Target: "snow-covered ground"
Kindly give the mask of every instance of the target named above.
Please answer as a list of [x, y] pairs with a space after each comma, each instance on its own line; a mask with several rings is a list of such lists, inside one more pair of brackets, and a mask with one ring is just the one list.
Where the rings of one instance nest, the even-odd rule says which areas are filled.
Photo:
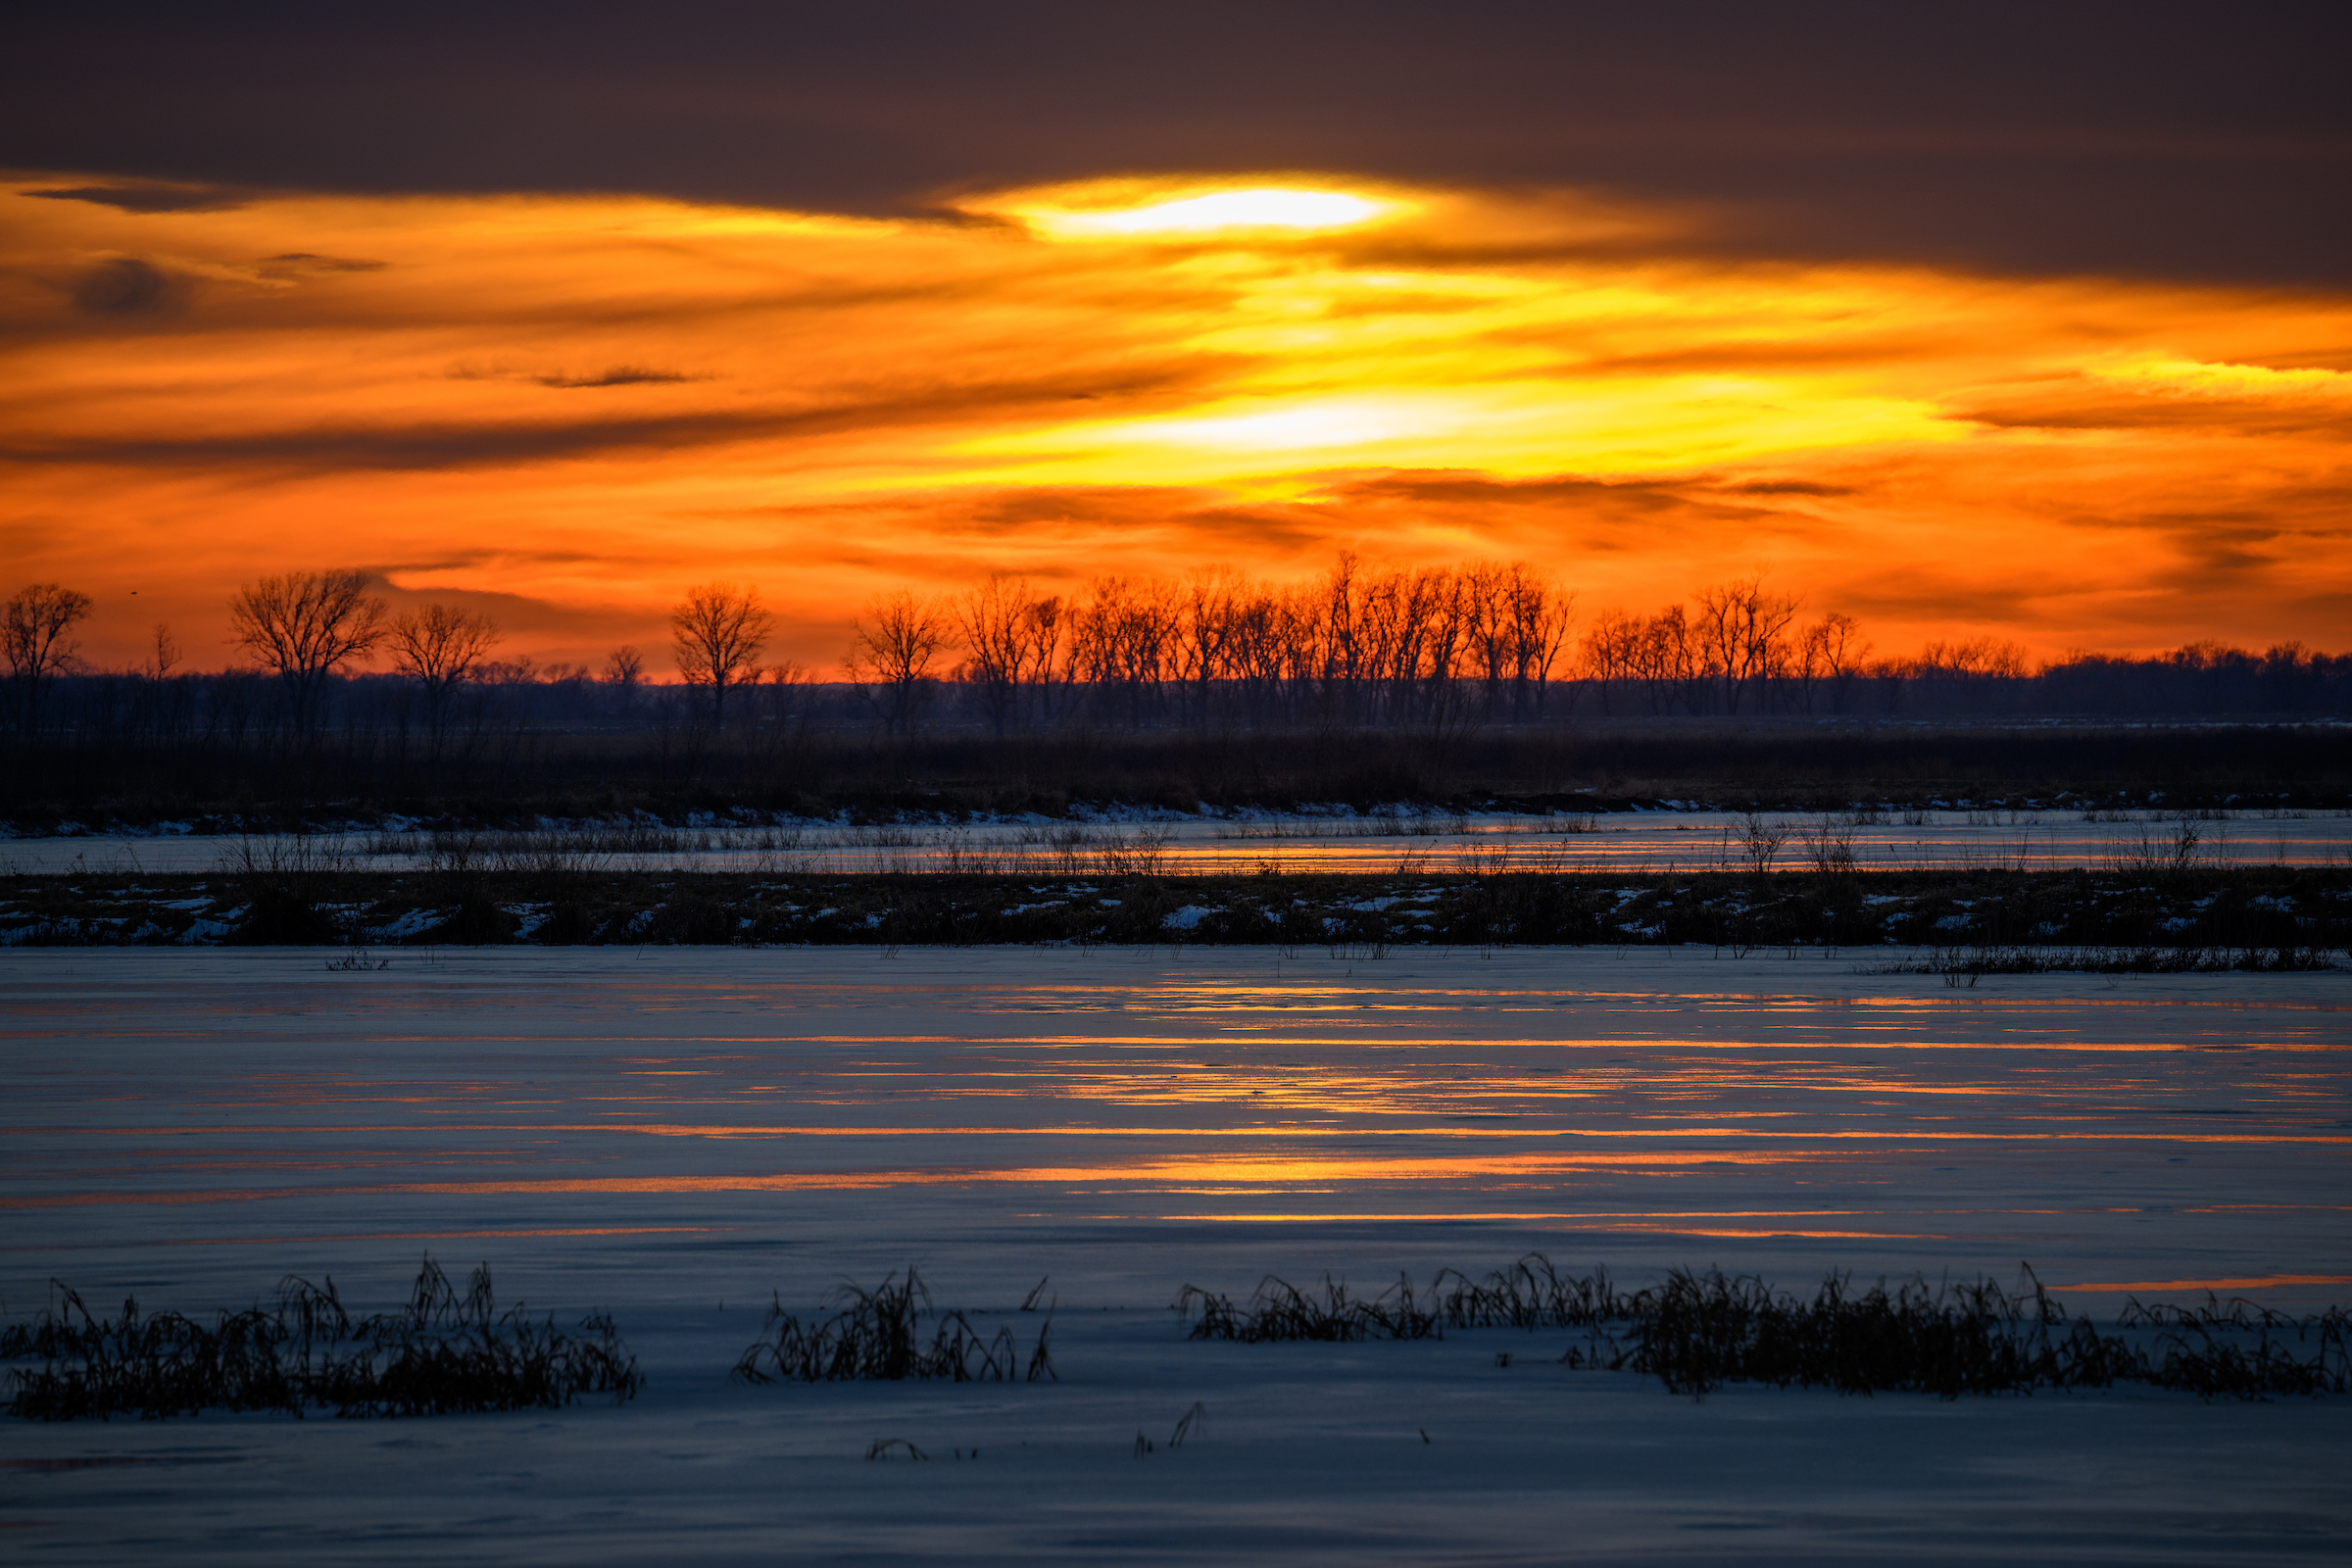
[[[1638, 1284], [1676, 1264], [1751, 1269], [1801, 1290], [1829, 1269], [2012, 1274], [2027, 1259], [2081, 1311], [2220, 1288], [2298, 1309], [2352, 1297], [2352, 974], [1942, 978], [1860, 973], [1851, 957], [1714, 959], [1688, 949], [1416, 953], [1357, 963], [1252, 950], [572, 950], [398, 954], [385, 971], [332, 972], [313, 951], [23, 950], [0, 953], [0, 1300], [21, 1318], [59, 1277], [100, 1302], [203, 1310], [246, 1302], [288, 1271], [331, 1275], [358, 1305], [392, 1305], [426, 1249], [565, 1317], [607, 1306], [642, 1355], [650, 1387], [627, 1408], [371, 1423], [272, 1417], [0, 1426], [0, 1539], [16, 1561], [1086, 1561], [2339, 1560], [2352, 1531], [2352, 1408], [2339, 1401], [2219, 1406], [2149, 1391], [1959, 1401], [1733, 1388], [1694, 1403], [1637, 1377], [1565, 1370], [1550, 1338], [1486, 1330], [1433, 1344], [1245, 1347], [1189, 1343], [1166, 1306], [1186, 1282], [1243, 1294], [1265, 1271], [1371, 1285], [1447, 1265], [1482, 1271], [1530, 1249]], [[724, 1379], [773, 1292], [798, 1308], [912, 1262], [947, 1304], [1005, 1313], [1050, 1275], [1058, 1384], [743, 1389]], [[924, 1447], [928, 1463], [864, 1459], [890, 1437]], [[1207, 1422], [1179, 1448], [1167, 1440], [1196, 1400]]]
[[[1038, 874], [1099, 870], [1106, 855], [1127, 866], [1146, 854], [1165, 873], [1250, 872], [1269, 864], [1289, 872], [1451, 871], [1468, 858], [1481, 867], [1604, 871], [1663, 871], [1749, 865], [1741, 816], [1719, 811], [1644, 810], [1583, 816], [1446, 815], [1225, 817], [1132, 813], [1118, 820], [1014, 821], [859, 827], [821, 823], [654, 830], [660, 850], [614, 850], [612, 830], [474, 836], [477, 859], [554, 852], [608, 868], [835, 873], [997, 870]], [[2185, 856], [2195, 862], [2352, 866], [2352, 813], [2228, 816], [2185, 823], [2157, 813], [2091, 822], [2079, 811], [1927, 809], [1868, 823], [1806, 813], [1767, 813], [1762, 820], [1785, 835], [1772, 863], [1784, 869], [1805, 866], [1813, 844], [1843, 842], [1863, 868], [2100, 867]], [[0, 839], [0, 874], [211, 872], [234, 864], [247, 846], [234, 836], [160, 833]], [[345, 855], [356, 867], [399, 871], [428, 862], [433, 835], [411, 830], [318, 835], [313, 850]]]

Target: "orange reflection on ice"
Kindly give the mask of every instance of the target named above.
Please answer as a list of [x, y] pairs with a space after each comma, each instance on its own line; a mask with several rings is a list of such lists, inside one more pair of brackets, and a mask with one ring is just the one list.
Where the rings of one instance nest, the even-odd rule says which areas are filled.
[[[1427, 1223], [1496, 1222], [1562, 1225], [1583, 1233], [1684, 1235], [1717, 1238], [1760, 1239], [1778, 1237], [1881, 1240], [1945, 1240], [1943, 1235], [1893, 1230], [1843, 1230], [1794, 1229], [1783, 1227], [1733, 1229], [1671, 1224], [1649, 1225], [1611, 1222], [1606, 1216], [1568, 1215], [1511, 1211], [1368, 1211], [1335, 1210], [1297, 1210], [1184, 1212], [1184, 1220], [1228, 1223], [1330, 1223], [1350, 1221]], [[1092, 1217], [1108, 1221], [1148, 1217], [1129, 1214], [1102, 1214]]]
[[2278, 1274], [2249, 1277], [2049, 1285], [2051, 1291], [2136, 1293], [2173, 1292], [2217, 1292], [2238, 1290], [2256, 1290], [2286, 1286], [2352, 1284], [2352, 1274]]
[[651, 1174], [630, 1176], [359, 1184], [320, 1188], [252, 1188], [174, 1193], [86, 1193], [0, 1198], [0, 1209], [36, 1209], [93, 1204], [146, 1203], [180, 1204], [293, 1197], [430, 1194], [497, 1196], [860, 1190], [892, 1186], [1109, 1183], [1128, 1184], [1283, 1184], [1462, 1179], [1596, 1172], [1642, 1174], [1714, 1165], [1769, 1165], [1822, 1160], [1822, 1152], [1790, 1150], [1767, 1152], [1716, 1151], [1690, 1152], [1333, 1158], [1263, 1156], [1199, 1156], [1084, 1166], [984, 1167], [710, 1175]]

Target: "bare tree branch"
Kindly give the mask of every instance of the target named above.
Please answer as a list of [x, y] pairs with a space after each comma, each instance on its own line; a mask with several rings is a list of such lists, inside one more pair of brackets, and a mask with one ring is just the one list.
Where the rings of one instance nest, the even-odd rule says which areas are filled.
[[327, 680], [336, 671], [371, 651], [384, 635], [384, 601], [368, 595], [368, 574], [353, 568], [264, 577], [239, 589], [230, 599], [231, 641], [277, 674], [286, 689], [293, 727], [298, 736], [313, 736], [319, 723]]
[[24, 587], [7, 602], [4, 620], [0, 620], [0, 656], [4, 656], [17, 700], [19, 728], [29, 734], [37, 720], [39, 701], [52, 678], [75, 664], [78, 644], [67, 635], [72, 626], [89, 615], [93, 603], [88, 596], [52, 582]]
[[848, 665], [854, 679], [876, 686], [887, 732], [910, 736], [918, 722], [931, 677], [932, 663], [951, 632], [946, 614], [935, 601], [903, 590], [870, 603], [865, 617], [855, 626]]
[[389, 634], [395, 667], [420, 684], [425, 694], [430, 733], [436, 750], [446, 733], [451, 708], [459, 687], [479, 674], [490, 650], [504, 637], [498, 625], [486, 615], [433, 604], [418, 612], [404, 612], [392, 621]]
[[772, 614], [760, 606], [757, 587], [713, 583], [691, 589], [686, 599], [672, 609], [673, 644], [678, 670], [689, 684], [710, 689], [713, 728], [723, 728], [726, 696], [731, 689], [758, 680], [760, 657], [774, 624]]

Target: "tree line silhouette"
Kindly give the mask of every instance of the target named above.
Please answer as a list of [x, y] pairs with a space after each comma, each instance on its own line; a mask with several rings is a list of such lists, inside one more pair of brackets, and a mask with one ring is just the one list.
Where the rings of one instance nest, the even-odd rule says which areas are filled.
[[[155, 626], [145, 662], [125, 671], [89, 671], [73, 634], [92, 601], [59, 584], [31, 584], [7, 601], [0, 625], [10, 717], [17, 732], [216, 745], [314, 744], [330, 729], [383, 738], [429, 758], [502, 727], [537, 725], [767, 731], [867, 727], [903, 738], [934, 725], [1006, 735], [1068, 729], [1373, 730], [1448, 737], [1485, 725], [1532, 726], [1591, 717], [1951, 716], [2005, 713], [2332, 713], [2352, 705], [2352, 661], [2282, 642], [2260, 654], [2201, 642], [2147, 660], [2082, 654], [2035, 666], [2020, 645], [1995, 639], [1931, 643], [1913, 658], [1881, 657], [1855, 617], [1835, 610], [1813, 616], [1758, 575], [1718, 583], [1652, 614], [1607, 607], [1580, 617], [1575, 594], [1523, 562], [1377, 569], [1345, 553], [1317, 578], [1282, 584], [1220, 568], [1182, 577], [1102, 576], [1066, 595], [999, 573], [956, 594], [885, 593], [858, 615], [836, 681], [790, 661], [766, 662], [778, 625], [754, 586], [714, 583], [692, 589], [670, 612], [676, 686], [649, 682], [641, 650], [616, 647], [601, 670], [495, 659], [504, 632], [488, 615], [437, 603], [392, 613], [363, 572], [347, 569], [262, 576], [229, 598], [230, 642], [244, 662], [220, 673], [186, 674], [170, 627]], [[355, 669], [380, 653], [389, 672]]]

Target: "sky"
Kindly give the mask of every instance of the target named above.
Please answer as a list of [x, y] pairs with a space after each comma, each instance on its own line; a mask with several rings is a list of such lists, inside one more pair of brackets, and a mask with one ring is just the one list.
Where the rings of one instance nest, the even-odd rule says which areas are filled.
[[125, 663], [163, 619], [199, 668], [225, 662], [226, 594], [261, 572], [358, 565], [401, 604], [436, 599], [493, 613], [514, 654], [594, 663], [624, 640], [665, 656], [665, 606], [698, 582], [755, 583], [782, 619], [777, 654], [831, 666], [864, 602], [899, 585], [949, 595], [999, 569], [1070, 593], [1095, 576], [1233, 568], [1302, 579], [1348, 549], [1380, 565], [1525, 559], [1597, 609], [1654, 610], [1736, 574], [1859, 617], [1884, 651], [1994, 635], [2054, 659], [2075, 648], [2140, 653], [2190, 641], [2352, 643], [2352, 113], [2330, 75], [2352, 29], [2320, 7], [1996, 7], [1930, 18], [1860, 7], [1313, 6], [580, 6], [322, 17], [298, 8], [38, 7], [0, 93], [0, 590], [55, 579], [94, 596], [84, 655]]

